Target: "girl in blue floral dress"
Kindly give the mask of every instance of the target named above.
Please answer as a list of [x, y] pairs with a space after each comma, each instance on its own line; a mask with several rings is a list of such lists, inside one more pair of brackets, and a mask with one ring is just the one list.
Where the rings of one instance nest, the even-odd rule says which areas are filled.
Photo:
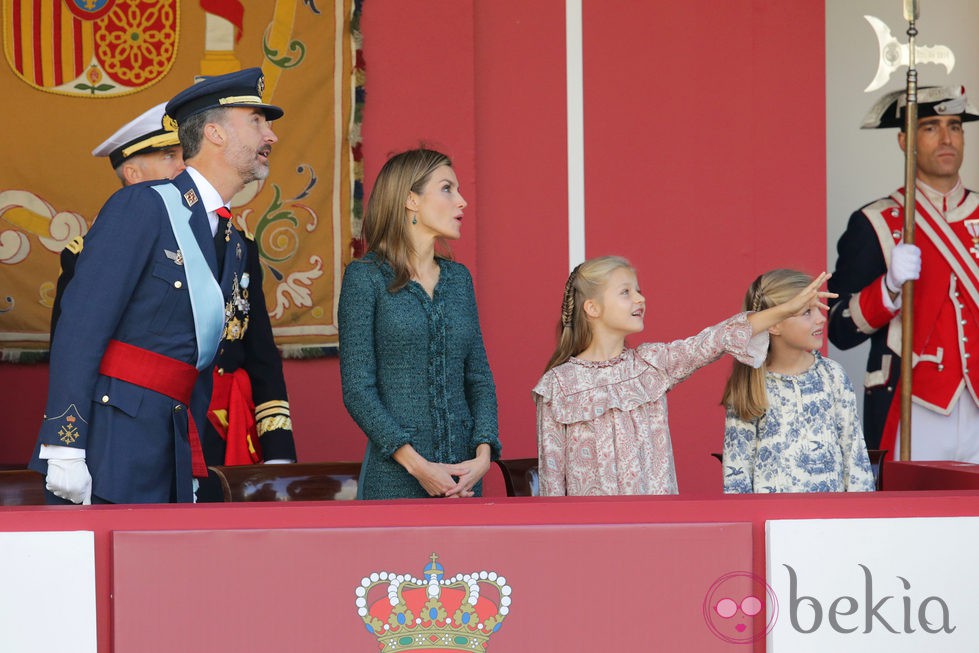
[[[765, 365], [757, 370], [736, 361], [721, 401], [726, 408], [725, 434], [723, 456], [724, 492], [732, 493], [874, 491], [874, 482], [851, 383], [840, 364], [821, 355], [818, 350], [823, 346], [826, 317], [819, 307], [813, 304], [769, 329], [770, 342]], [[760, 311], [783, 302], [811, 283], [811, 278], [801, 272], [779, 269], [762, 274], [752, 284], [745, 298], [745, 310]]]

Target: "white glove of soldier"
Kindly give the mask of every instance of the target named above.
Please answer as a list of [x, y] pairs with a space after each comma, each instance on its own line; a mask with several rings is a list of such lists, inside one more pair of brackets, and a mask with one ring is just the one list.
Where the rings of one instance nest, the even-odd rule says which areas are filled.
[[57, 459], [48, 459], [48, 470], [46, 478], [46, 489], [61, 498], [77, 504], [91, 505], [92, 480], [84, 458], [81, 458]]
[[892, 293], [899, 293], [905, 281], [918, 280], [921, 270], [921, 250], [913, 244], [900, 243], [893, 248], [891, 255], [891, 261], [885, 279], [886, 289]]

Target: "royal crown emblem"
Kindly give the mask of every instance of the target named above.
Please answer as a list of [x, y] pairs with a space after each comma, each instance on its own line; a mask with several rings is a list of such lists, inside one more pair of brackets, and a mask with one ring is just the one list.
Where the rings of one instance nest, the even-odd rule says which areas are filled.
[[[509, 611], [511, 589], [504, 578], [495, 572], [479, 571], [466, 574], [461, 573], [446, 579], [437, 554], [433, 553], [421, 579], [390, 572], [376, 572], [363, 579], [356, 591], [358, 612], [368, 631], [377, 638], [379, 651], [486, 651], [491, 635], [499, 630]], [[386, 595], [380, 592], [381, 587], [386, 588]]]

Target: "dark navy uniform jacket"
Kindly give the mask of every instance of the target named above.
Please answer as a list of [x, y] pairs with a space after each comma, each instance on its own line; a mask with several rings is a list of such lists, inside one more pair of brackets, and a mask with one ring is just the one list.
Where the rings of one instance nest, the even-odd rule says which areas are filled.
[[847, 228], [837, 244], [838, 257], [835, 270], [828, 283], [828, 289], [840, 296], [829, 300], [828, 335], [830, 342], [842, 350], [850, 349], [869, 339], [870, 343], [867, 365], [867, 378], [873, 380], [864, 384], [864, 436], [868, 450], [879, 448], [888, 412], [895, 393], [900, 373], [900, 355], [887, 347], [887, 327], [868, 333], [856, 325], [850, 305], [854, 296], [875, 283], [887, 272], [887, 264], [873, 227], [863, 212], [863, 207], [851, 215]]
[[[275, 344], [262, 285], [263, 273], [257, 246], [248, 239], [246, 271], [250, 280], [248, 286], [248, 309], [244, 316], [237, 306], [231, 305], [229, 309], [240, 324], [247, 318], [247, 327], [241, 337], [224, 339], [219, 347], [214, 367], [221, 372], [230, 373], [243, 368], [250, 378], [253, 399], [258, 411], [273, 414], [264, 420], [258, 414], [259, 426], [270, 426], [259, 437], [264, 460], [286, 459], [296, 460], [296, 452], [290, 420], [276, 420], [276, 416], [289, 415], [287, 391], [279, 352]], [[66, 287], [73, 277], [83, 239], [78, 238], [61, 252], [61, 274], [58, 279], [52, 314], [51, 331], [53, 340], [60, 314], [62, 297]], [[225, 442], [208, 420], [200, 432], [205, 460], [208, 465], [225, 465]], [[198, 501], [222, 501], [221, 490], [215, 478], [207, 483], [203, 483], [198, 493]]]
[[[57, 330], [51, 345], [49, 388], [45, 414], [30, 467], [46, 474], [47, 462], [37, 458], [41, 444], [77, 447], [86, 450], [86, 460], [93, 479], [93, 495], [114, 503], [192, 501], [191, 460], [188, 438], [188, 407], [166, 396], [99, 373], [99, 365], [109, 340], [115, 339], [196, 366], [198, 349], [186, 273], [163, 199], [151, 186], [173, 182], [183, 197], [184, 206], [191, 211], [190, 226], [212, 273], [217, 277], [217, 259], [206, 213], [190, 175], [185, 171], [171, 182], [147, 182], [121, 189], [108, 200], [87, 235], [70, 284], [65, 284]], [[236, 230], [232, 230], [219, 283], [226, 304], [230, 300], [235, 279], [245, 272], [248, 244]], [[201, 369], [190, 408], [202, 432], [210, 393], [212, 366]]]

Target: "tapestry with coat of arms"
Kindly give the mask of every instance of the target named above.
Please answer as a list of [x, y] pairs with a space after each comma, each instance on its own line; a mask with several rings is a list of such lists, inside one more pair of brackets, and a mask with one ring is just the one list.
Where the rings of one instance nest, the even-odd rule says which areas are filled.
[[3, 56], [0, 75], [4, 96], [0, 104], [5, 144], [0, 166], [0, 350], [4, 361], [43, 361], [48, 351], [51, 312], [59, 270], [59, 254], [68, 242], [86, 233], [104, 201], [121, 186], [107, 159], [92, 157], [92, 150], [122, 125], [192, 84], [197, 76], [221, 74], [253, 66], [261, 67], [265, 76], [264, 101], [281, 106], [287, 113], [272, 125], [279, 139], [273, 148], [269, 178], [250, 184], [231, 201], [235, 223], [256, 242], [262, 263], [265, 294], [277, 344], [287, 357], [316, 356], [331, 352], [337, 344], [336, 316], [342, 268], [350, 259], [354, 233], [359, 233], [362, 190], [360, 147], [363, 86], [359, 31], [361, 0], [0, 0]]

